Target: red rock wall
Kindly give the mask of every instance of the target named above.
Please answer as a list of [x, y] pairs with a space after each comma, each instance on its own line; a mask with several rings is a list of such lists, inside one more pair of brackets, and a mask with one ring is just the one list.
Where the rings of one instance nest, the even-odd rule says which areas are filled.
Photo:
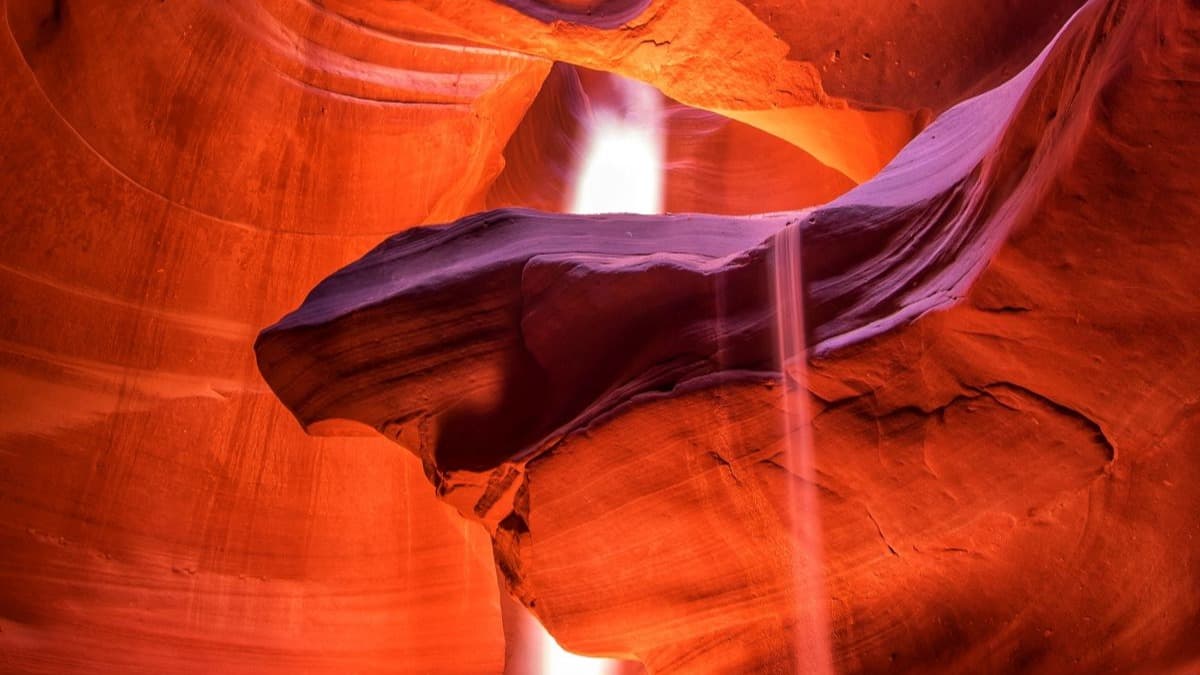
[[251, 340], [320, 278], [372, 247], [385, 231], [461, 216], [480, 205], [504, 143], [536, 92], [549, 64], [506, 52], [464, 48], [430, 39], [398, 42], [298, 3], [197, 2], [2, 2], [0, 123], [0, 305], [0, 551], [0, 670], [7, 672], [496, 672], [503, 664], [503, 638], [488, 538], [435, 499], [414, 457], [376, 439], [316, 439], [305, 436], [266, 388], [254, 367]]
[[[6, 0], [0, 3], [0, 307], [0, 669], [9, 672], [501, 672], [506, 641], [492, 548], [511, 587], [569, 647], [642, 659], [658, 672], [786, 670], [793, 622], [783, 499], [792, 477], [778, 459], [778, 392], [758, 378], [642, 400], [531, 461], [503, 459], [505, 495], [488, 494], [497, 476], [438, 467], [435, 447], [421, 459], [382, 437], [308, 437], [261, 378], [251, 346], [258, 332], [296, 306], [317, 283], [401, 229], [458, 219], [490, 205], [553, 207], [544, 186], [571, 157], [548, 142], [571, 124], [539, 90], [555, 60], [650, 81], [678, 103], [669, 140], [668, 208], [734, 214], [816, 205], [873, 176], [919, 130], [964, 98], [992, 89], [1032, 60], [1081, 2], [790, 3], [658, 0], [608, 26], [580, 18], [578, 3], [512, 2]], [[1196, 478], [1199, 282], [1192, 232], [1197, 213], [1197, 7], [1186, 0], [1095, 1], [1072, 40], [1089, 47], [1056, 61], [991, 158], [998, 173], [973, 177], [1016, 204], [1003, 222], [1019, 225], [960, 304], [824, 355], [810, 366], [835, 663], [844, 672], [1188, 672], [1200, 663]], [[638, 387], [661, 343], [630, 360], [585, 322], [574, 334], [593, 354], [618, 354], [602, 375]], [[674, 293], [711, 292], [666, 275], [651, 285]], [[458, 382], [465, 391], [505, 383], [501, 370]], [[746, 345], [723, 342], [713, 363], [729, 365]], [[534, 4], [577, 15], [575, 21], [537, 19]], [[517, 439], [538, 426], [518, 417], [504, 432]], [[564, 409], [594, 400], [598, 389], [583, 387]], [[619, 293], [605, 311], [641, 307]], [[586, 368], [551, 348], [559, 367]], [[486, 495], [494, 510], [466, 519]], [[549, 347], [560, 324], [541, 323]], [[763, 172], [757, 158], [789, 170]]]

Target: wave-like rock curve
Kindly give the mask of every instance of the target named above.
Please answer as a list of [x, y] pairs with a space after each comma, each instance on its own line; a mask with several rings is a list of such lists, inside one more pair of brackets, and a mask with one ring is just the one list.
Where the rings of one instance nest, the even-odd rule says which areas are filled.
[[[1130, 564], [1106, 566], [1040, 538], [1078, 531], [1078, 547], [1105, 549], [1118, 545], [1090, 524], [1097, 517], [1127, 524], [1127, 516], [1092, 505], [1165, 450], [1144, 435], [1125, 433], [1119, 407], [1067, 387], [1062, 370], [1046, 361], [1052, 338], [1111, 342], [1132, 326], [1079, 310], [1076, 334], [1036, 310], [1051, 278], [1063, 282], [1055, 301], [1103, 311], [1094, 296], [1131, 272], [1111, 247], [1146, 224], [1166, 242], [1185, 231], [1179, 192], [1129, 214], [1090, 211], [1109, 238], [1089, 252], [1070, 231], [1069, 202], [1111, 202], [1114, 184], [1131, 193], [1152, 189], [1161, 176], [1195, 171], [1169, 149], [1136, 149], [1113, 137], [1115, 126], [1156, 106], [1170, 111], [1141, 130], [1180, 142], [1199, 120], [1188, 111], [1198, 15], [1188, 3], [1086, 2], [1031, 64], [1007, 82], [941, 114], [876, 177], [822, 208], [757, 216], [566, 216], [507, 209], [474, 215], [452, 225], [401, 233], [317, 286], [300, 308], [261, 334], [256, 346], [260, 368], [280, 399], [312, 430], [346, 420], [370, 426], [417, 453], [442, 496], [492, 532], [498, 563], [512, 589], [566, 645], [593, 653], [635, 656], [657, 671], [786, 669], [792, 661], [788, 569], [778, 555], [790, 469], [782, 452], [771, 260], [780, 245], [800, 251], [805, 322], [813, 369], [817, 465], [838, 667], [857, 672], [891, 666], [919, 670], [1133, 667], [1145, 653], [1120, 619], [1125, 596], [1075, 598], [1091, 612], [1093, 638], [1063, 637], [1044, 625], [1078, 625], [1074, 607], [1006, 586], [1008, 595], [978, 595], [981, 586], [1020, 583], [1012, 566], [1049, 564], [1046, 555], [1070, 556], [1068, 568], [1097, 583], [1114, 583]], [[1191, 658], [1180, 646], [1196, 615], [1176, 606], [1153, 641], [1156, 659]], [[1157, 288], [1195, 317], [1196, 304], [1171, 295], [1195, 274], [1191, 265]], [[1194, 436], [1193, 416], [1175, 405], [1172, 448]], [[1127, 395], [1130, 406], [1171, 399], [1166, 384]], [[937, 365], [924, 363], [925, 342], [960, 345]], [[1196, 374], [1193, 348], [1183, 370], [1161, 375], [1175, 382]], [[1063, 255], [1071, 262], [1051, 273], [1037, 271]], [[1181, 583], [1185, 565], [1153, 588]], [[1109, 261], [1108, 266], [1085, 265], [1078, 255]], [[1064, 244], [1030, 247], [1039, 236]], [[1159, 532], [1154, 551], [1171, 539]]]

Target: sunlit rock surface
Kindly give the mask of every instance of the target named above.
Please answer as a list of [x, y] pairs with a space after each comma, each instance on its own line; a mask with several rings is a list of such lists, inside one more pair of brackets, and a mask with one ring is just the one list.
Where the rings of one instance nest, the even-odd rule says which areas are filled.
[[[0, 356], [0, 669], [6, 672], [376, 672], [497, 671], [505, 650], [488, 538], [433, 498], [415, 460], [384, 441], [307, 438], [261, 382], [250, 347], [256, 333], [323, 276], [352, 260], [396, 228], [454, 218], [480, 207], [505, 141], [535, 95], [549, 63], [510, 52], [380, 35], [298, 2], [68, 2], [0, 2], [3, 121], [0, 125], [2, 330]], [[418, 147], [441, 153], [438, 166], [416, 167], [409, 159]]]
[[786, 499], [795, 476], [783, 453], [770, 265], [774, 247], [798, 244], [803, 263], [816, 471], [835, 668], [852, 672], [1094, 671], [1180, 668], [1197, 657], [1196, 493], [1182, 486], [1200, 469], [1188, 454], [1198, 435], [1191, 384], [1197, 381], [1198, 273], [1189, 239], [1196, 212], [1196, 8], [1180, 3], [1095, 2], [1086, 3], [1027, 66], [1002, 83], [944, 112], [875, 178], [822, 207], [763, 216], [567, 216], [508, 210], [476, 214], [453, 225], [401, 233], [319, 285], [297, 311], [263, 333], [257, 344], [260, 367], [274, 390], [305, 426], [355, 422], [374, 428], [417, 454], [442, 497], [490, 531], [507, 585], [569, 648], [642, 660], [654, 672], [759, 672], [791, 669], [794, 657], [793, 598], [809, 594], [790, 575]]
[[[0, 670], [7, 672], [528, 672], [513, 654], [510, 591], [572, 649], [643, 661], [656, 672], [786, 672], [796, 649], [790, 611], [794, 597], [826, 594], [836, 669], [847, 672], [1189, 672], [1199, 666], [1197, 423], [1197, 130], [1198, 8], [1183, 0], [868, 3], [707, 0], [393, 2], [389, 0], [1, 0], [0, 299]], [[799, 234], [803, 247], [825, 585], [798, 589], [788, 564], [787, 496], [794, 469], [783, 459], [769, 264], [782, 227]], [[699, 216], [574, 218], [494, 206], [561, 211], [595, 104], [608, 100], [611, 72], [649, 82], [664, 92], [667, 210]]]
[[[661, 116], [659, 127], [666, 140], [663, 150], [666, 174], [663, 211], [746, 214], [796, 209], [828, 202], [853, 187], [855, 183], [839, 171], [823, 164], [807, 152], [767, 132], [708, 111], [688, 107], [660, 96]], [[522, 206], [548, 211], [569, 211], [573, 184], [586, 152], [589, 133], [595, 128], [597, 112], [612, 108], [618, 118], [630, 114], [615, 85], [621, 80], [616, 76], [559, 63], [553, 67], [534, 102], [504, 150], [505, 167], [489, 190], [487, 207]]]

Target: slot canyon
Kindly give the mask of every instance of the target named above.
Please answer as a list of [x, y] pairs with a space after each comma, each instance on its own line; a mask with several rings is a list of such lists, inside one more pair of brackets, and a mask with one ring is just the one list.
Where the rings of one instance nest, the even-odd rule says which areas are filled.
[[1200, 253], [1200, 81], [1200, 0], [0, 0], [0, 304], [0, 673], [363, 673], [532, 675], [986, 673], [1200, 673]]

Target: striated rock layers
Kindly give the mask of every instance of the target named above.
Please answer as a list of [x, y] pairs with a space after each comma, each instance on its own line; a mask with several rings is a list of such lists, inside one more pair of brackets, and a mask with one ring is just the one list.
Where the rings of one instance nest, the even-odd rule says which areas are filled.
[[[505, 208], [398, 234], [316, 286], [302, 305], [258, 337], [258, 365], [271, 388], [307, 429], [325, 434], [370, 427], [417, 454], [440, 496], [488, 530], [505, 583], [569, 649], [642, 660], [652, 672], [788, 672], [797, 651], [795, 599], [803, 590], [791, 573], [787, 501], [794, 481], [814, 482], [824, 537], [822, 599], [830, 615], [834, 667], [845, 672], [1162, 672], [1200, 659], [1200, 520], [1199, 399], [1200, 269], [1191, 239], [1199, 216], [1200, 6], [1179, 0], [1093, 0], [1083, 4], [1022, 70], [940, 114], [876, 176], [822, 207], [766, 215], [568, 216]], [[809, 364], [778, 363], [772, 262], [783, 246], [799, 252]], [[808, 385], [816, 461], [812, 475], [803, 477], [784, 452], [782, 366]], [[803, 142], [814, 156], [857, 180], [860, 171]], [[555, 24], [538, 50], [568, 28]]]
[[[482, 206], [505, 144], [550, 66], [540, 58], [424, 37], [404, 40], [339, 20], [308, 3], [93, 0], [0, 1], [0, 239], [0, 670], [7, 673], [328, 672], [495, 672], [502, 668], [505, 647], [489, 539], [432, 496], [416, 461], [382, 440], [307, 438], [262, 383], [250, 350], [255, 334], [325, 275], [356, 258], [397, 227], [453, 219]], [[437, 166], [416, 166], [409, 160], [417, 148], [440, 153]]]
[[[1181, 0], [856, 1], [592, 0], [0, 0], [0, 625], [0, 671], [20, 673], [498, 673], [511, 663], [509, 589], [572, 648], [645, 660], [656, 672], [787, 670], [795, 643], [789, 600], [803, 592], [827, 603], [839, 671], [1185, 671], [1196, 658], [1196, 266], [1189, 230], [1196, 221], [1197, 5]], [[664, 93], [667, 210], [707, 216], [568, 218], [519, 209], [560, 210], [591, 104], [605, 101], [614, 73], [651, 83]], [[801, 588], [788, 567], [787, 496], [798, 472], [781, 453], [780, 380], [769, 264], [778, 251], [802, 251], [812, 359], [790, 371], [812, 391], [825, 568], [820, 588]], [[260, 329], [295, 307], [302, 295], [397, 231], [467, 218], [462, 224], [403, 233], [320, 287], [308, 305], [262, 338], [265, 376], [304, 428], [263, 381], [252, 347]]]

